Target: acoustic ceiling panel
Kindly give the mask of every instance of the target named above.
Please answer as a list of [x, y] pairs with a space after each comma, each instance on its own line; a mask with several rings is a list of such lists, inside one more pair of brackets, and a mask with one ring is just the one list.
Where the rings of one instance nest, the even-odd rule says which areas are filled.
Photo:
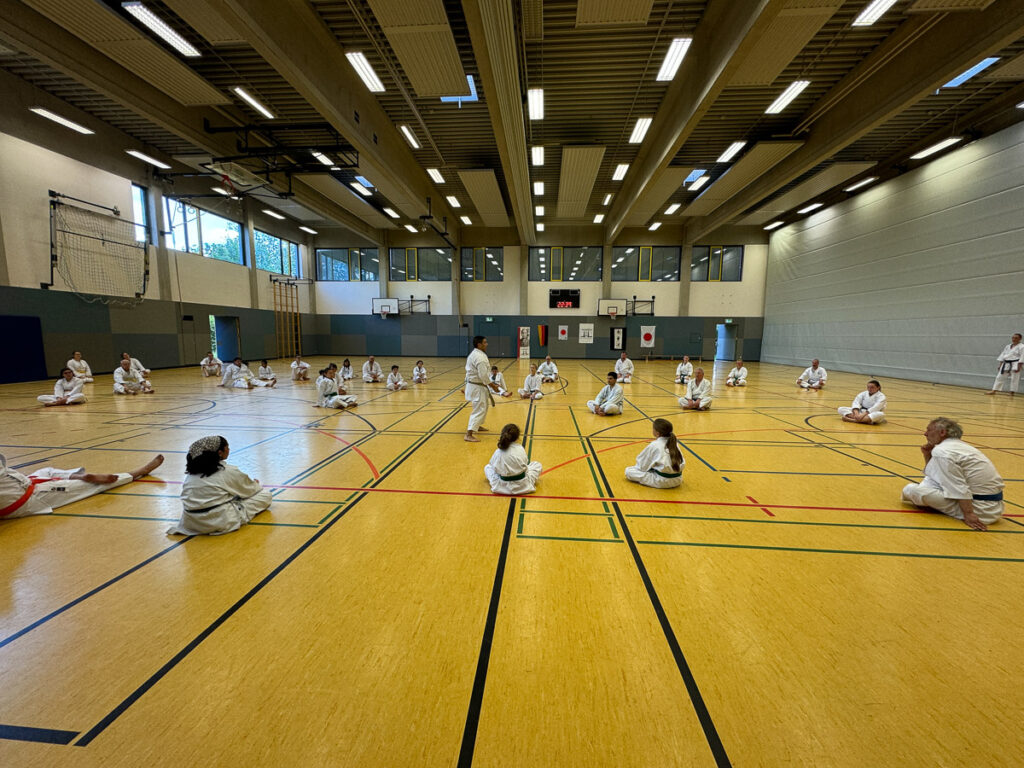
[[405, 0], [367, 0], [413, 88], [419, 97], [470, 96], [470, 90], [442, 0], [420, 0], [412, 4]]
[[579, 0], [577, 10], [576, 27], [642, 24], [647, 24], [654, 0]]
[[489, 227], [509, 227], [509, 220], [502, 195], [493, 169], [458, 171], [460, 178], [483, 224]]
[[995, 1], [993, 0], [917, 0], [908, 8], [908, 13], [919, 12], [934, 12], [938, 11], [945, 12], [949, 11], [984, 10]]
[[543, 40], [544, 33], [543, 14], [543, 0], [522, 0], [521, 10], [523, 34], [526, 41], [531, 42]]
[[987, 80], [1011, 80], [1015, 81], [1024, 79], [1024, 52], [1008, 60], [1000, 66], [996, 66], [984, 73], [982, 77]]
[[804, 144], [804, 141], [765, 141], [757, 144], [737, 162], [716, 180], [681, 213], [682, 216], [704, 216], [714, 211], [732, 197]]
[[163, 0], [167, 5], [210, 43], [214, 45], [224, 45], [244, 43], [246, 39], [236, 31], [221, 15], [211, 8], [211, 4], [206, 0]]
[[758, 39], [750, 52], [740, 64], [733, 76], [730, 84], [734, 86], [770, 86], [783, 70], [807, 44], [843, 3], [839, 0], [828, 0], [824, 2], [808, 2], [804, 0], [791, 0]]
[[584, 217], [605, 150], [605, 146], [566, 146], [562, 148], [561, 166], [557, 204], [557, 217], [570, 219]]
[[668, 198], [680, 189], [685, 179], [694, 168], [668, 167], [652, 183], [648, 184], [640, 198], [636, 202], [624, 223], [626, 227], [637, 227], [645, 225], [649, 219], [660, 212]]
[[779, 216], [790, 210], [810, 201], [815, 197], [873, 167], [877, 163], [873, 162], [851, 162], [837, 163], [821, 171], [777, 198], [745, 217], [741, 223], [748, 225], [759, 225]]
[[346, 185], [329, 174], [310, 174], [299, 177], [305, 184], [321, 193], [326, 197], [344, 208], [366, 223], [377, 228], [396, 229], [394, 221], [371, 206], [364, 197], [359, 195]]

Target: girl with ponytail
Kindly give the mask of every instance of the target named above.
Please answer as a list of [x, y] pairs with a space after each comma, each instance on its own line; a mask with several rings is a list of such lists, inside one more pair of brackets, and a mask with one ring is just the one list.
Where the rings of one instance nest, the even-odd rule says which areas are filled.
[[530, 461], [523, 446], [517, 442], [520, 436], [520, 428], [514, 424], [507, 424], [502, 428], [497, 444], [497, 449], [484, 469], [485, 474], [490, 484], [493, 493], [507, 495], [521, 495], [534, 492], [543, 466], [537, 461]]
[[669, 421], [660, 418], [653, 421], [653, 435], [656, 439], [652, 442], [638, 455], [635, 466], [625, 468], [626, 479], [654, 488], [669, 488], [678, 487], [682, 482], [682, 471], [685, 463], [673, 431], [673, 426]]

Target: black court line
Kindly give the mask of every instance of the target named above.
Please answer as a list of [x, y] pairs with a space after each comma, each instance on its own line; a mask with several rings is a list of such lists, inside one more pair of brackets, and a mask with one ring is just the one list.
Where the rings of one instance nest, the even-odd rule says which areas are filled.
[[[318, 540], [363, 499], [370, 494], [364, 490], [347, 504], [329, 521], [193, 639], [80, 738], [73, 746], [86, 747], [197, 647]], [[414, 443], [403, 457], [381, 475], [370, 487], [377, 487], [433, 436], [436, 432], [429, 432]], [[464, 408], [464, 404], [455, 409], [437, 424], [438, 430], [450, 421]]]
[[76, 731], [69, 731], [31, 727], [0, 724], [0, 739], [52, 744], [67, 745], [80, 733]]
[[717, 766], [724, 768], [731, 764], [708, 709], [655, 588], [646, 568], [625, 518], [620, 508], [605, 474], [598, 455], [594, 450], [591, 441], [586, 439], [587, 446], [619, 522], [620, 529], [633, 557], [634, 561], [667, 641]]

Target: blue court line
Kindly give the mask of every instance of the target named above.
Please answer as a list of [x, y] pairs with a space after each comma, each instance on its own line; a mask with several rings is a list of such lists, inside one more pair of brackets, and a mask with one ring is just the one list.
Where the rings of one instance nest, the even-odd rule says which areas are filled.
[[80, 733], [76, 731], [69, 731], [31, 727], [0, 724], [0, 739], [52, 744], [67, 745]]
[[700, 461], [712, 471], [717, 472], [719, 471], [688, 446], [681, 440], [677, 441], [678, 445], [682, 447]]
[[48, 457], [36, 459], [11, 466], [12, 469], [19, 469], [34, 464], [49, 462], [56, 458], [79, 452], [91, 450], [101, 450], [104, 446], [135, 439], [150, 434], [150, 430], [138, 434], [125, 436], [119, 436], [115, 439], [102, 443], [96, 445], [74, 448]]
[[[26, 445], [0, 444], [0, 448], [21, 448], [30, 449], [53, 450], [65, 449], [69, 446], [46, 446]], [[151, 453], [154, 449], [149, 448], [145, 449], [111, 448], [103, 448], [104, 451], [117, 452], [138, 452]], [[168, 454], [186, 454], [187, 450], [170, 450], [162, 449], [157, 452]], [[90, 448], [81, 448], [80, 450], [90, 450]]]
[[1024, 558], [1008, 558], [976, 556], [874, 551], [828, 549], [734, 544], [678, 541], [638, 541], [637, 544], [707, 548], [743, 549], [752, 550], [798, 552], [894, 557], [994, 562], [1024, 563]]

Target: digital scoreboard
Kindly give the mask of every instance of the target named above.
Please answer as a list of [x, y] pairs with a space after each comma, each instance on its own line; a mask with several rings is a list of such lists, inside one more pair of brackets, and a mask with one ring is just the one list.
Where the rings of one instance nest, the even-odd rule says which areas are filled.
[[580, 289], [551, 289], [549, 292], [549, 308], [555, 309], [568, 308], [580, 308]]

